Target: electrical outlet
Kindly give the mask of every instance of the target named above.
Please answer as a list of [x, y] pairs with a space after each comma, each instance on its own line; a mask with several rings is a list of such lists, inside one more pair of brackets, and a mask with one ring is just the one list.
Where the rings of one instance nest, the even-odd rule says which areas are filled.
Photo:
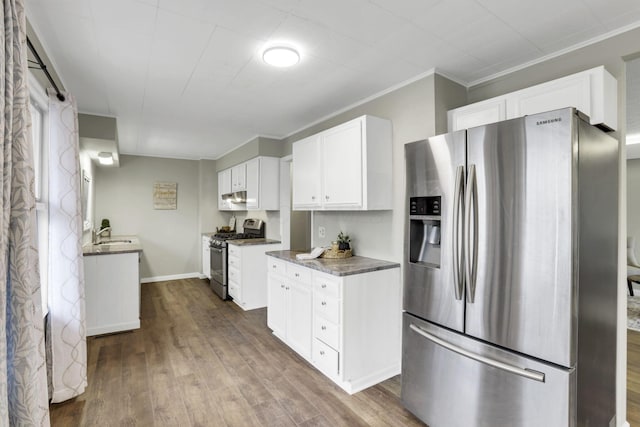
[[318, 229], [318, 235], [320, 238], [324, 238], [326, 235], [326, 231], [325, 227], [321, 226]]

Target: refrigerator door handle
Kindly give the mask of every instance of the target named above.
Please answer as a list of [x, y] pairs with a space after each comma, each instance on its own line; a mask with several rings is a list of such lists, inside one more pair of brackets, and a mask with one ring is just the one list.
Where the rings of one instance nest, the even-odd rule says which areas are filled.
[[476, 361], [501, 370], [521, 376], [525, 378], [545, 383], [545, 373], [518, 367], [477, 354], [457, 346], [431, 334], [415, 324], [411, 324], [409, 328], [426, 339], [449, 350]]
[[[467, 303], [474, 303], [475, 297], [478, 248], [478, 240], [477, 236], [478, 228], [478, 220], [477, 216], [478, 212], [477, 186], [475, 165], [469, 165], [466, 189], [464, 232], [464, 248], [465, 276], [468, 287], [467, 298]], [[470, 232], [473, 225], [473, 234]]]
[[458, 166], [456, 170], [453, 212], [453, 234], [452, 239], [453, 261], [454, 288], [456, 300], [461, 300], [462, 296], [464, 283], [463, 278], [463, 262], [460, 256], [459, 240], [460, 226], [460, 213], [463, 208], [464, 178], [464, 166]]

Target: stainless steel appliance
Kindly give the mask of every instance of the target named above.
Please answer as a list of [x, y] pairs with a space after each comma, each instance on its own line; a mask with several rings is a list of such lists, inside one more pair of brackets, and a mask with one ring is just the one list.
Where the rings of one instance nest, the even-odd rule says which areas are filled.
[[438, 136], [405, 145], [407, 204], [404, 286], [402, 400], [405, 406], [431, 427], [478, 426], [615, 426], [615, 400], [618, 190], [618, 142], [592, 126], [575, 109], [568, 108]]
[[245, 219], [243, 223], [243, 233], [217, 233], [210, 239], [210, 260], [211, 276], [210, 285], [212, 289], [222, 300], [232, 299], [228, 294], [228, 284], [227, 241], [241, 239], [256, 239], [265, 237], [265, 222], [259, 219]]

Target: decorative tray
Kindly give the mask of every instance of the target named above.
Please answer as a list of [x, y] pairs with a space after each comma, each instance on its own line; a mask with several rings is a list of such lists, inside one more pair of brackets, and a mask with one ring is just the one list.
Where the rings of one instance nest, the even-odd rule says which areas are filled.
[[331, 259], [335, 259], [348, 258], [352, 256], [352, 249], [343, 250], [339, 250], [331, 248], [332, 249], [326, 249], [322, 255], [320, 256], [323, 258]]

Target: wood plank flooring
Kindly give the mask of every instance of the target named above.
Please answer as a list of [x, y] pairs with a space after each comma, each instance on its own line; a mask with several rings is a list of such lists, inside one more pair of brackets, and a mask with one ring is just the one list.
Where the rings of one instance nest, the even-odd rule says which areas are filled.
[[[210, 290], [206, 282], [198, 279], [142, 284], [141, 329], [131, 332], [88, 338], [88, 388], [82, 396], [64, 403], [51, 405], [51, 421], [53, 427], [96, 426], [377, 426], [425, 426], [403, 408], [399, 400], [400, 380], [396, 377], [352, 396], [345, 393], [272, 335], [266, 324], [266, 309], [244, 312], [233, 303], [220, 301]], [[627, 419], [631, 426], [640, 425], [640, 332], [628, 330]]]
[[340, 389], [272, 335], [266, 324], [266, 309], [244, 312], [233, 303], [220, 301], [211, 291], [205, 281], [197, 279], [142, 284], [141, 328], [133, 332], [88, 338], [88, 387], [83, 395], [64, 403], [50, 406], [52, 426], [305, 426], [425, 426], [420, 421], [404, 409], [399, 400], [400, 384], [399, 376], [351, 396]]

